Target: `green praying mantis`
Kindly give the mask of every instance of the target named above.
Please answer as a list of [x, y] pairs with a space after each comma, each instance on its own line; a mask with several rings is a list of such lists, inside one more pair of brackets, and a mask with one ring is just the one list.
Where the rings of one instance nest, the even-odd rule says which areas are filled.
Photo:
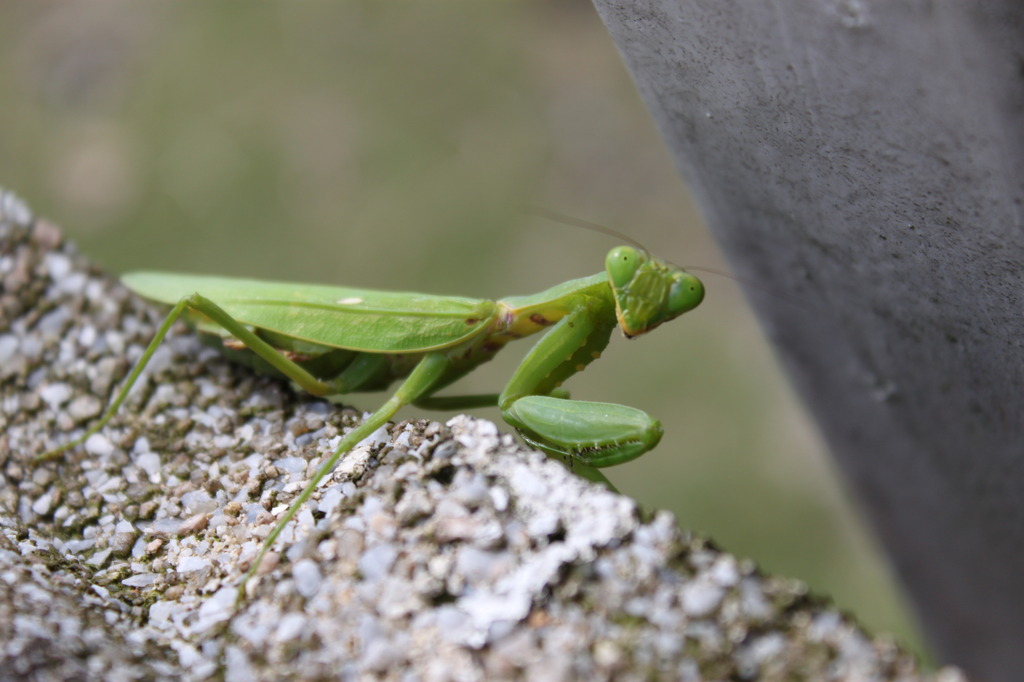
[[[632, 339], [696, 307], [704, 298], [703, 282], [685, 270], [655, 258], [641, 248], [618, 246], [607, 254], [604, 273], [565, 282], [537, 294], [490, 300], [154, 272], [133, 273], [123, 276], [124, 285], [143, 297], [173, 307], [105, 413], [79, 438], [37, 457], [37, 461], [51, 460], [98, 432], [116, 413], [168, 331], [181, 316], [201, 332], [221, 336], [226, 348], [273, 368], [311, 394], [325, 396], [384, 389], [396, 380], [403, 380], [391, 397], [364, 421], [346, 434], [270, 532], [239, 585], [239, 599], [245, 599], [246, 584], [285, 527], [344, 455], [409, 404], [428, 409], [464, 409], [495, 405], [528, 444], [566, 462], [581, 476], [610, 485], [598, 469], [630, 461], [657, 446], [663, 432], [659, 422], [641, 410], [611, 403], [571, 400], [560, 385], [600, 356], [616, 326]], [[500, 394], [438, 397], [434, 394], [492, 358], [506, 343], [548, 330], [527, 354]]]

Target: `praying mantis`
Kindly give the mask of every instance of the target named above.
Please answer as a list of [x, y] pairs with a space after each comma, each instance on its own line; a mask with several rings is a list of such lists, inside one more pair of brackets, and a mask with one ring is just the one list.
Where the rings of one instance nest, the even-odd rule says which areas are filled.
[[[610, 403], [572, 400], [560, 385], [600, 356], [616, 326], [631, 339], [697, 307], [704, 297], [703, 282], [685, 270], [655, 258], [641, 248], [617, 246], [606, 255], [605, 272], [559, 284], [538, 294], [491, 300], [156, 272], [125, 274], [123, 284], [142, 297], [173, 307], [104, 414], [78, 438], [38, 457], [37, 462], [51, 460], [97, 433], [116, 413], [168, 332], [182, 316], [201, 332], [221, 336], [226, 349], [244, 352], [251, 361], [261, 361], [316, 397], [380, 390], [397, 380], [403, 380], [388, 400], [344, 437], [272, 529], [237, 588], [240, 601], [245, 598], [246, 585], [284, 528], [310, 497], [321, 480], [335, 469], [341, 457], [410, 404], [426, 409], [463, 409], [495, 405], [528, 444], [566, 462], [581, 476], [610, 485], [599, 469], [632, 460], [657, 446], [663, 432], [659, 422], [639, 409]], [[544, 331], [548, 332], [531, 348], [500, 394], [440, 396], [434, 394], [492, 358], [506, 343]]]

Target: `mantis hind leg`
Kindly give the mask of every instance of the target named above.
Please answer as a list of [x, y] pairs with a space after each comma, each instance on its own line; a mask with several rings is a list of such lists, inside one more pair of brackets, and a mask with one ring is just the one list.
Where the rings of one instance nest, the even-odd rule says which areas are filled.
[[245, 600], [247, 583], [257, 572], [262, 560], [284, 528], [310, 497], [322, 479], [333, 471], [342, 456], [390, 420], [401, 407], [414, 402], [421, 396], [427, 395], [442, 378], [448, 366], [448, 359], [443, 352], [432, 352], [424, 356], [388, 401], [360, 424], [347, 433], [341, 440], [332, 455], [321, 464], [306, 486], [291, 504], [267, 537], [238, 586], [237, 601]]
[[156, 350], [172, 326], [189, 307], [188, 299], [182, 299], [170, 312], [161, 325], [139, 360], [134, 367], [120, 390], [103, 415], [79, 437], [65, 444], [47, 451], [36, 457], [34, 461], [39, 463], [56, 459], [64, 452], [84, 442], [104, 427], [117, 412]]
[[48, 451], [35, 458], [37, 463], [53, 460], [65, 451], [82, 443], [103, 428], [117, 412], [173, 325], [187, 310], [195, 311], [209, 318], [239, 340], [270, 365], [314, 395], [328, 395], [337, 391], [331, 384], [320, 381], [300, 366], [286, 357], [228, 314], [211, 300], [196, 293], [181, 299], [168, 314], [105, 413], [79, 437], [63, 445]]

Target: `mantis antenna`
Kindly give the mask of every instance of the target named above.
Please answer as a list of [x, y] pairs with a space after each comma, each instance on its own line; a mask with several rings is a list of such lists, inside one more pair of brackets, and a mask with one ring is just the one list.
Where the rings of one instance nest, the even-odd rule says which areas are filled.
[[528, 207], [527, 212], [534, 215], [565, 224], [600, 233], [620, 240], [639, 249], [649, 255], [649, 250], [636, 240], [612, 228], [590, 221], [578, 218], [540, 207]]
[[[618, 239], [635, 247], [649, 255], [650, 251], [635, 239], [619, 231], [604, 225], [541, 207], [531, 206], [526, 209], [527, 213], [572, 226], [578, 227]], [[729, 279], [735, 282], [746, 285], [755, 290], [765, 292], [764, 287], [746, 279], [725, 271], [702, 266], [676, 266], [688, 272], [702, 272]], [[806, 307], [791, 300], [787, 300], [787, 302], [800, 308]]]
[[[604, 225], [564, 214], [548, 209], [540, 207], [528, 207], [527, 212], [531, 214], [565, 224], [597, 232], [617, 239], [636, 247], [649, 255], [650, 251], [635, 239], [619, 231]], [[678, 266], [687, 271], [699, 271], [727, 278], [737, 282], [744, 281], [729, 272], [701, 266]]]

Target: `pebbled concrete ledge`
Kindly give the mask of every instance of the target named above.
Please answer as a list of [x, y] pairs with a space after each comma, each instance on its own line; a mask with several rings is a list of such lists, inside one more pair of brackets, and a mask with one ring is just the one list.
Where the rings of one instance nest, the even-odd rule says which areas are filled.
[[95, 419], [149, 339], [162, 315], [76, 253], [54, 226], [37, 220], [15, 195], [0, 193], [0, 679], [122, 679], [222, 677], [229, 680], [295, 678], [470, 680], [668, 679], [963, 680], [955, 669], [924, 675], [912, 658], [889, 640], [874, 638], [794, 580], [768, 575], [683, 530], [669, 513], [642, 514], [633, 501], [589, 484], [537, 453], [523, 449], [491, 423], [461, 416], [446, 423], [409, 420], [377, 433], [349, 455], [284, 534], [283, 554], [269, 557], [245, 607], [236, 612], [233, 589], [263, 538], [357, 412], [297, 394], [284, 384], [229, 364], [182, 328], [172, 333], [116, 420], [60, 461], [33, 468], [30, 459]]

